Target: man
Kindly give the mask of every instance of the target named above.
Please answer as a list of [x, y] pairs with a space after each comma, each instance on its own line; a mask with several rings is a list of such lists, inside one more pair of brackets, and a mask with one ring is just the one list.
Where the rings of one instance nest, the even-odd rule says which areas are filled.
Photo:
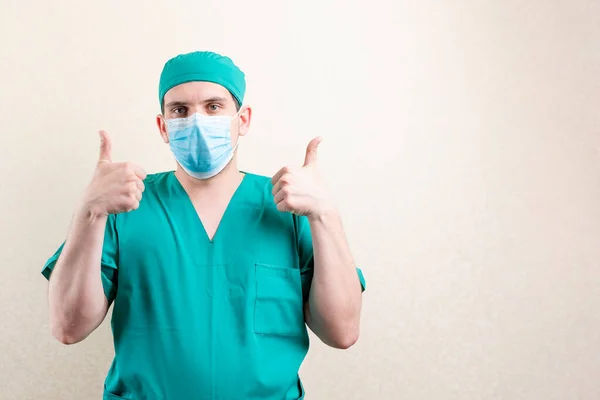
[[103, 322], [110, 304], [114, 303], [112, 323], [116, 355], [105, 382], [104, 399], [302, 399], [305, 393], [297, 373], [308, 349], [307, 325], [326, 345], [346, 349], [358, 340], [363, 279], [350, 254], [338, 212], [319, 178], [317, 163], [318, 138], [309, 142], [303, 166], [283, 168], [270, 179], [238, 170], [236, 152], [240, 138], [249, 131], [252, 109], [244, 104], [245, 76], [229, 58], [210, 52], [195, 52], [177, 56], [165, 64], [159, 82], [159, 97], [162, 113], [156, 117], [162, 140], [169, 145], [177, 162], [176, 170], [147, 176], [143, 169], [134, 164], [112, 162], [110, 137], [101, 130], [101, 149], [96, 171], [78, 206], [65, 242], [44, 266], [43, 273], [49, 280], [49, 303], [52, 332], [63, 344], [79, 343]]

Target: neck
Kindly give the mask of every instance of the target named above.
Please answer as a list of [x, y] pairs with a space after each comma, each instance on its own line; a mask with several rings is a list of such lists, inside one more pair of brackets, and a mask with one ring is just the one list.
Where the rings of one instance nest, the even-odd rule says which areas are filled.
[[228, 165], [219, 173], [213, 177], [206, 179], [197, 179], [188, 175], [178, 164], [175, 175], [190, 196], [195, 195], [201, 196], [205, 193], [209, 193], [212, 195], [217, 194], [220, 192], [228, 192], [233, 188], [237, 188], [237, 187], [243, 178], [244, 174], [239, 171], [237, 165], [237, 157], [234, 157]]

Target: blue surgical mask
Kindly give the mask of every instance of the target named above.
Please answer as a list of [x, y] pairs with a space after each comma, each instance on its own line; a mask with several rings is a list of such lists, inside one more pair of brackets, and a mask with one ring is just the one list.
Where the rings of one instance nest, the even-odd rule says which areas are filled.
[[189, 117], [166, 120], [169, 137], [169, 145], [177, 161], [185, 172], [196, 179], [208, 179], [220, 173], [232, 159], [237, 145], [232, 146], [231, 139], [231, 122], [239, 113], [232, 116], [208, 116], [196, 113]]

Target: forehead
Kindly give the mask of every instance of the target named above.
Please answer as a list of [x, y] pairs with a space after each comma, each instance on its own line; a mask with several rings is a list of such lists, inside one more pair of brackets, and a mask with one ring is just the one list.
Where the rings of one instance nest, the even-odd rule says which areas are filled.
[[164, 102], [166, 104], [173, 101], [178, 101], [192, 103], [199, 103], [211, 98], [222, 97], [233, 100], [231, 95], [225, 87], [211, 82], [195, 81], [191, 82], [188, 82], [175, 86], [165, 93]]

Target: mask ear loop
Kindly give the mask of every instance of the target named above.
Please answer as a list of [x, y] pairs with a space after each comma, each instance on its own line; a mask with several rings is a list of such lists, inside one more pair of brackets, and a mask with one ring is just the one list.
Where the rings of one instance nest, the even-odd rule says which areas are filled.
[[[238, 145], [240, 141], [241, 135], [239, 135], [239, 125], [241, 124], [238, 124], [238, 134], [237, 138], [236, 143], [232, 150], [232, 153], [234, 153], [237, 151]], [[233, 121], [237, 116], [238, 118], [240, 114], [243, 108], [244, 107], [240, 107], [240, 108], [236, 114], [232, 117], [230, 121]]]

